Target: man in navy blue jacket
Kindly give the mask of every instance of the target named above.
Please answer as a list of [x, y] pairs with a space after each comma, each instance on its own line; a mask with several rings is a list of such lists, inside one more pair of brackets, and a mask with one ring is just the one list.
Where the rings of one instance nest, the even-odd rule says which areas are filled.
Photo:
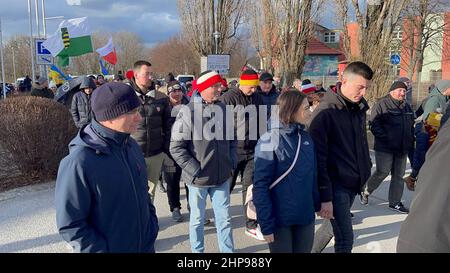
[[63, 239], [71, 245], [75, 252], [154, 252], [154, 244], [158, 231], [158, 226], [156, 214], [148, 193], [147, 174], [145, 161], [141, 150], [135, 140], [131, 139], [130, 134], [136, 131], [138, 125], [142, 118], [138, 111], [140, 102], [134, 91], [130, 86], [120, 83], [107, 83], [96, 89], [93, 93], [91, 103], [95, 119], [89, 124], [84, 126], [69, 145], [70, 153], [61, 161], [57, 177], [55, 198], [57, 227]]

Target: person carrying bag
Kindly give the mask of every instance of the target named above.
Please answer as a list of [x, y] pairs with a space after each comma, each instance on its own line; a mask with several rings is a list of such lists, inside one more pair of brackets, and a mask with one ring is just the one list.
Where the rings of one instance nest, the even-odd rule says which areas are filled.
[[260, 229], [264, 239], [268, 242], [271, 253], [310, 253], [313, 245], [314, 233], [315, 212], [320, 211], [320, 202], [317, 184], [317, 170], [315, 152], [313, 140], [305, 129], [305, 125], [308, 121], [311, 115], [308, 101], [305, 95], [299, 92], [286, 92], [278, 98], [279, 111], [278, 116], [279, 122], [278, 126], [274, 126], [264, 135], [259, 139], [255, 152], [255, 160], [254, 181], [252, 189], [248, 195], [248, 217], [257, 217]]

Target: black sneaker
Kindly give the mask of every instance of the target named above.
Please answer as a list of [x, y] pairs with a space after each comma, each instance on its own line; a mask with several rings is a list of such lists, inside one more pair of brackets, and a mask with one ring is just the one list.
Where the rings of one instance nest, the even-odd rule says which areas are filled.
[[180, 211], [180, 208], [174, 208], [174, 209], [172, 213], [172, 219], [176, 222], [181, 222], [183, 221], [183, 217]]
[[368, 201], [369, 195], [364, 192], [361, 192], [360, 197], [360, 201], [362, 205], [367, 206], [369, 201], [369, 199]]
[[409, 209], [406, 208], [402, 203], [403, 202], [401, 202], [397, 203], [398, 204], [391, 206], [393, 205], [389, 205], [389, 208], [400, 213], [407, 214], [409, 213]]

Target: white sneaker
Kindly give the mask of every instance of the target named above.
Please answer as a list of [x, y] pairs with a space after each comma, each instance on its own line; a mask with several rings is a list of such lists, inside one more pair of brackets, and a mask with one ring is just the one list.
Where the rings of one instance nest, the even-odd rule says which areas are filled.
[[261, 241], [265, 241], [263, 234], [262, 234], [259, 226], [258, 224], [257, 228], [249, 229], [251, 228], [246, 228], [245, 233], [247, 235], [254, 238], [255, 239]]

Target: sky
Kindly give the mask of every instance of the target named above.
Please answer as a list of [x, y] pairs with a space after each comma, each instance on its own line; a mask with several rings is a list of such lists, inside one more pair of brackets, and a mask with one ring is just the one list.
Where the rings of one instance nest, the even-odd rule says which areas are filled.
[[[134, 32], [139, 35], [143, 40], [146, 46], [151, 47], [160, 42], [165, 41], [181, 31], [181, 23], [178, 17], [177, 0], [45, 0], [45, 5], [46, 17], [64, 16], [64, 19], [68, 19], [87, 16], [92, 32], [103, 31], [109, 32], [124, 31]], [[3, 32], [3, 38], [6, 40], [15, 35], [29, 35], [28, 0], [0, 0], [0, 17], [2, 18]], [[46, 28], [48, 36], [54, 33], [62, 19], [54, 19], [52, 20], [46, 20], [47, 24]], [[36, 28], [36, 21], [34, 4], [35, 0], [31, 0], [32, 4], [32, 18], [34, 33], [37, 33]], [[325, 26], [330, 27], [332, 25], [330, 16], [324, 16], [325, 20], [330, 20], [330, 23], [322, 22]], [[42, 18], [41, 13], [41, 0], [38, 0], [39, 10], [39, 18]], [[39, 20], [40, 28], [42, 34], [42, 19]], [[78, 3], [81, 5], [70, 5], [67, 3]]]
[[[114, 32], [119, 31], [127, 31], [134, 32], [139, 35], [147, 46], [151, 46], [159, 42], [165, 41], [179, 32], [181, 28], [181, 24], [178, 18], [178, 14], [176, 0], [61, 0], [45, 0], [45, 7], [46, 17], [64, 16], [64, 19], [68, 19], [87, 16], [88, 18], [90, 27], [93, 32], [98, 31]], [[0, 0], [0, 16], [2, 20], [3, 39], [7, 40], [12, 36], [17, 35], [29, 35], [28, 0]], [[52, 20], [46, 20], [47, 24], [46, 29], [48, 35], [53, 34], [63, 19], [54, 19]], [[35, 0], [31, 0], [32, 4], [32, 18], [34, 33], [37, 33], [36, 28], [36, 21], [34, 4]], [[38, 0], [39, 9], [40, 27], [42, 34], [41, 0]], [[71, 6], [66, 2], [80, 2], [80, 6]]]

